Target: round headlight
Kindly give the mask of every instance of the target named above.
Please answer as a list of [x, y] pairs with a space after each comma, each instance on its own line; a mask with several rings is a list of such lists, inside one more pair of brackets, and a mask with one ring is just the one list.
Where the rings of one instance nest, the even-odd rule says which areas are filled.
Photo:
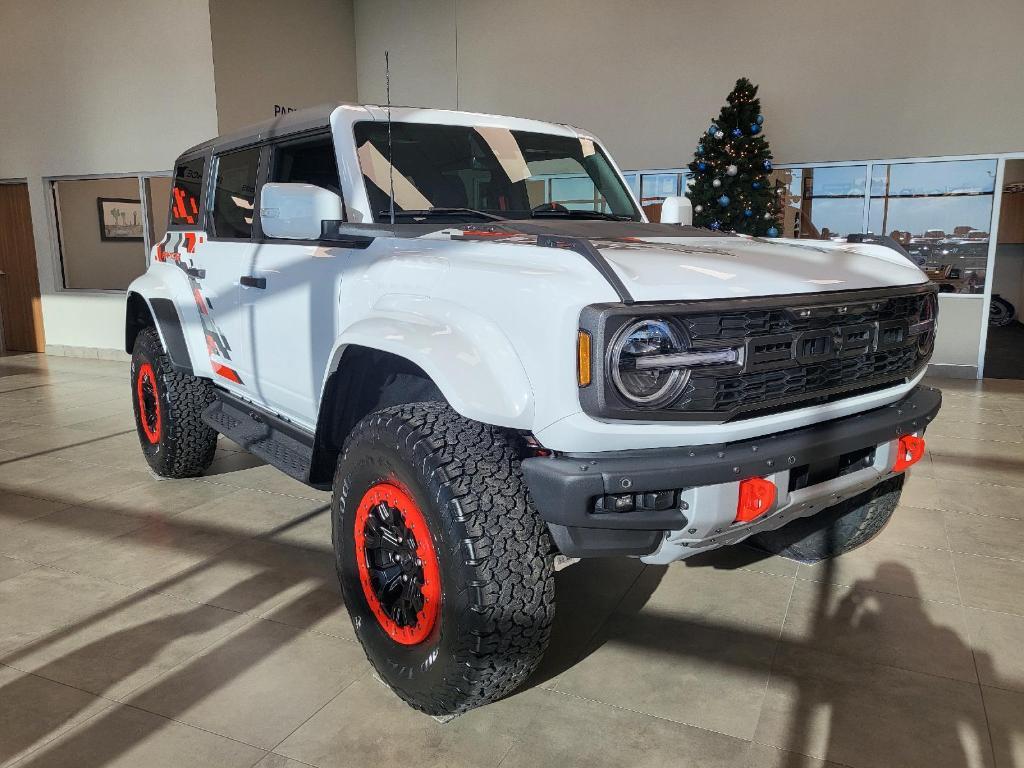
[[[609, 353], [609, 367], [612, 379], [619, 392], [628, 400], [637, 405], [652, 407], [663, 404], [677, 396], [685, 384], [689, 374], [687, 369], [676, 367], [659, 367], [650, 365], [652, 357], [685, 352], [686, 348], [679, 334], [668, 322], [660, 319], [645, 319], [628, 324], [616, 336]], [[645, 358], [649, 359], [647, 364], [637, 364]]]

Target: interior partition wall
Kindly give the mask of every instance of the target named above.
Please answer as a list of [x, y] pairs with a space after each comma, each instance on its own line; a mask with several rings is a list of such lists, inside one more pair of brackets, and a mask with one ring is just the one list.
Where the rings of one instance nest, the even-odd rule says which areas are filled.
[[[996, 241], [993, 233], [998, 217], [1005, 155], [984, 155], [898, 158], [881, 160], [778, 164], [771, 175], [782, 207], [781, 234], [786, 237], [809, 239], [843, 239], [851, 233], [871, 233], [892, 235], [940, 288], [940, 330], [932, 363], [937, 373], [962, 377], [982, 377], [993, 264]], [[628, 181], [646, 208], [684, 190], [690, 174], [685, 168], [632, 170], [625, 173]]]

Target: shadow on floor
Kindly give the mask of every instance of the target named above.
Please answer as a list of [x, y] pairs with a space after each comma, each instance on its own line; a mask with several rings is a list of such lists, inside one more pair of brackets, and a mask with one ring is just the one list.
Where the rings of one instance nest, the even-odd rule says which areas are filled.
[[[763, 671], [762, 661], [740, 655], [714, 652], [759, 640], [776, 643], [775, 657], [810, 651], [825, 652], [856, 631], [889, 625], [904, 627], [909, 637], [926, 639], [928, 651], [942, 658], [974, 657], [976, 668], [988, 680], [996, 679], [991, 660], [986, 653], [974, 651], [953, 628], [934, 623], [926, 613], [912, 572], [900, 562], [881, 562], [872, 578], [855, 581], [837, 607], [829, 608], [835, 565], [828, 561], [818, 583], [810, 631], [800, 641], [758, 633], [757, 629], [718, 625], [713, 621], [692, 619], [645, 608], [668, 569], [663, 565], [629, 570], [616, 560], [585, 561], [557, 574], [558, 609], [549, 652], [527, 687], [541, 686], [576, 666], [607, 643], [631, 647], [658, 657], [694, 658], [716, 666], [750, 663], [745, 669], [753, 673]], [[817, 680], [812, 673], [784, 669], [773, 662], [771, 676], [784, 679], [796, 692], [788, 717], [790, 724], [783, 749], [788, 753], [779, 766], [798, 768], [806, 765], [806, 755], [814, 755], [839, 764], [853, 764], [852, 735], [865, 732], [864, 712], [846, 696], [835, 695], [827, 680]], [[951, 710], [930, 706], [930, 702], [915, 702], [930, 719], [927, 730], [945, 734], [941, 752], [950, 765], [991, 765], [995, 754], [1010, 754], [1010, 743], [1024, 734], [1024, 723], [1010, 733], [989, 722], [979, 702], [965, 697]], [[732, 570], [755, 564], [771, 555], [741, 545], [704, 553], [674, 567], [708, 568]], [[899, 603], [898, 623], [891, 603], [872, 601], [872, 593], [886, 593], [894, 582], [910, 586]], [[600, 599], [593, 585], [601, 585], [622, 597], [612, 607]], [[707, 638], [709, 630], [717, 634], [717, 643], [689, 642], [689, 638]], [[595, 622], [582, 618], [600, 614], [602, 620]], [[918, 712], [906, 712], [908, 720], [920, 716]]]
[[[586, 560], [556, 574], [559, 607], [548, 654], [528, 686], [537, 686], [574, 667], [608, 643], [631, 645], [654, 658], [696, 659], [724, 669], [764, 672], [764, 661], [721, 652], [733, 644], [773, 643], [777, 654], [823, 650], [831, 641], [867, 624], [887, 622], [887, 614], [859, 596], [884, 590], [884, 583], [896, 576], [904, 583], [914, 584], [914, 575], [899, 562], [882, 563], [874, 577], [857, 582], [838, 608], [828, 608], [834, 566], [827, 562], [820, 577], [809, 637], [798, 641], [746, 627], [644, 609], [668, 569], [664, 566], [644, 566], [633, 559]], [[804, 765], [807, 753], [816, 753], [837, 762], [850, 763], [852, 734], [863, 733], [862, 711], [848, 708], [849, 699], [836, 695], [825, 680], [772, 663], [772, 677], [784, 679], [796, 695], [788, 717], [786, 766]], [[303, 626], [281, 636], [277, 646], [248, 638], [254, 627], [245, 627], [209, 652], [192, 657], [154, 684], [158, 692], [173, 692], [174, 712], [160, 714], [174, 718], [233, 681], [336, 608], [323, 605], [305, 608]], [[199, 607], [116, 631], [45, 665], [34, 673], [40, 676], [81, 659], [112, 657], [99, 691], [108, 690], [138, 671], [171, 642], [188, 634], [207, 631], [227, 617], [202, 614]], [[169, 722], [155, 716], [136, 728], [125, 729], [114, 708], [91, 718], [63, 740], [32, 752], [19, 766], [78, 765], [87, 745], [90, 763], [100, 766], [119, 758]], [[951, 762], [966, 765], [991, 763], [993, 743], [999, 750], [1024, 733], [1024, 722], [1012, 732], [1003, 732], [984, 719], [972, 702], [964, 699], [962, 708], [929, 707], [927, 701], [919, 704], [929, 715], [928, 731], [949, 734], [942, 746]], [[245, 557], [236, 550], [229, 550], [99, 612], [38, 639], [0, 659], [12, 666], [30, 653], [76, 633], [227, 558]], [[971, 652], [955, 630], [931, 622], [920, 599], [901, 601], [900, 625], [948, 652]], [[12, 756], [61, 729], [80, 709], [40, 717], [26, 728], [21, 716], [17, 734], [0, 735], [0, 758]], [[253, 576], [229, 588], [233, 600], [255, 605], [309, 577], [296, 572], [291, 581]], [[765, 556], [751, 550], [732, 548], [709, 553], [677, 567], [735, 569]], [[31, 675], [22, 675], [0, 688], [0, 705], [31, 695]], [[259, 537], [269, 540], [328, 509], [323, 506]], [[714, 632], [717, 643], [690, 643], [687, 639]], [[195, 526], [169, 518], [167, 526], [216, 530], [216, 526]], [[978, 666], [991, 671], [991, 662], [982, 654], [975, 654]], [[616, 627], [628, 626], [625, 632], [609, 627], [609, 620], [614, 614]], [[252, 702], [253, 707], [273, 707], [273, 701]], [[129, 694], [122, 702], [131, 707], [134, 698]], [[205, 674], [195, 674], [199, 664]], [[0, 730], [7, 718], [0, 716]]]
[[[26, 703], [39, 689], [37, 677], [60, 681], [62, 669], [98, 668], [89, 692], [100, 696], [145, 667], [172, 643], [189, 635], [206, 633], [310, 579], [308, 573], [296, 572], [289, 578], [285, 572], [265, 570], [247, 577], [204, 604], [125, 628], [104, 636], [0, 686], [0, 765], [60, 729], [93, 700], [82, 695], [79, 706], [64, 707], [58, 716], [44, 710], [30, 719], [3, 712], [4, 702]], [[259, 630], [258, 622], [246, 627], [205, 656], [201, 683], [181, 695], [178, 679], [187, 673], [195, 659], [146, 690], [147, 697], [174, 693], [175, 711], [152, 718], [132, 729], [125, 729], [116, 714], [116, 707], [88, 720], [78, 731], [51, 749], [44, 747], [30, 754], [21, 765], [81, 765], [79, 757], [88, 745], [89, 765], [106, 765], [151, 735], [177, 714], [182, 713], [281, 648], [295, 636], [343, 606], [339, 597], [336, 605], [307, 600], [307, 593], [273, 609], [273, 614], [282, 614], [294, 607], [301, 607], [302, 624], [279, 636], [279, 642], [251, 642], [251, 636]], [[0, 659], [3, 664], [15, 665], [26, 656], [172, 588], [175, 585], [238, 555], [231, 550], [174, 575], [103, 610], [19, 648]], [[269, 540], [329, 510], [327, 505], [302, 515], [256, 538]], [[233, 610], [211, 609], [209, 605], [232, 604]], [[5, 723], [18, 723], [17, 731], [5, 733]], [[121, 700], [131, 706], [131, 694]]]

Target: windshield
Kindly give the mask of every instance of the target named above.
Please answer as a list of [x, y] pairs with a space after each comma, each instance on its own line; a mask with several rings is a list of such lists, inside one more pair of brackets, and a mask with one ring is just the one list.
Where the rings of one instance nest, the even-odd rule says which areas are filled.
[[358, 158], [375, 221], [387, 221], [390, 213], [390, 189], [394, 189], [395, 211], [406, 218], [413, 213], [429, 215], [432, 209], [445, 209], [444, 213], [455, 218], [528, 218], [532, 216], [564, 216], [637, 220], [641, 219], [623, 183], [599, 146], [589, 139], [510, 130], [505, 128], [405, 123], [391, 123], [391, 152], [388, 146], [388, 123], [363, 121], [354, 127]]

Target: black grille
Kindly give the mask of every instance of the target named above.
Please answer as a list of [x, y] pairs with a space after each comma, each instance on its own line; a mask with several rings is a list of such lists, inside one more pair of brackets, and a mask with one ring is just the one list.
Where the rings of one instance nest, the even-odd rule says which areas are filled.
[[919, 337], [908, 334], [909, 326], [920, 319], [931, 294], [919, 293], [862, 302], [850, 301], [841, 304], [751, 308], [675, 316], [677, 321], [687, 334], [692, 348], [744, 347], [744, 365], [695, 368], [681, 396], [669, 406], [669, 411], [741, 416], [826, 401], [840, 393], [872, 389], [900, 381], [917, 372], [927, 359], [919, 351]]
[[799, 365], [765, 372], [742, 374], [731, 376], [693, 376], [676, 408], [692, 411], [721, 412], [769, 404], [775, 401], [816, 395], [857, 385], [868, 386], [882, 378], [901, 378], [914, 371], [917, 357], [916, 346], [807, 365]]

